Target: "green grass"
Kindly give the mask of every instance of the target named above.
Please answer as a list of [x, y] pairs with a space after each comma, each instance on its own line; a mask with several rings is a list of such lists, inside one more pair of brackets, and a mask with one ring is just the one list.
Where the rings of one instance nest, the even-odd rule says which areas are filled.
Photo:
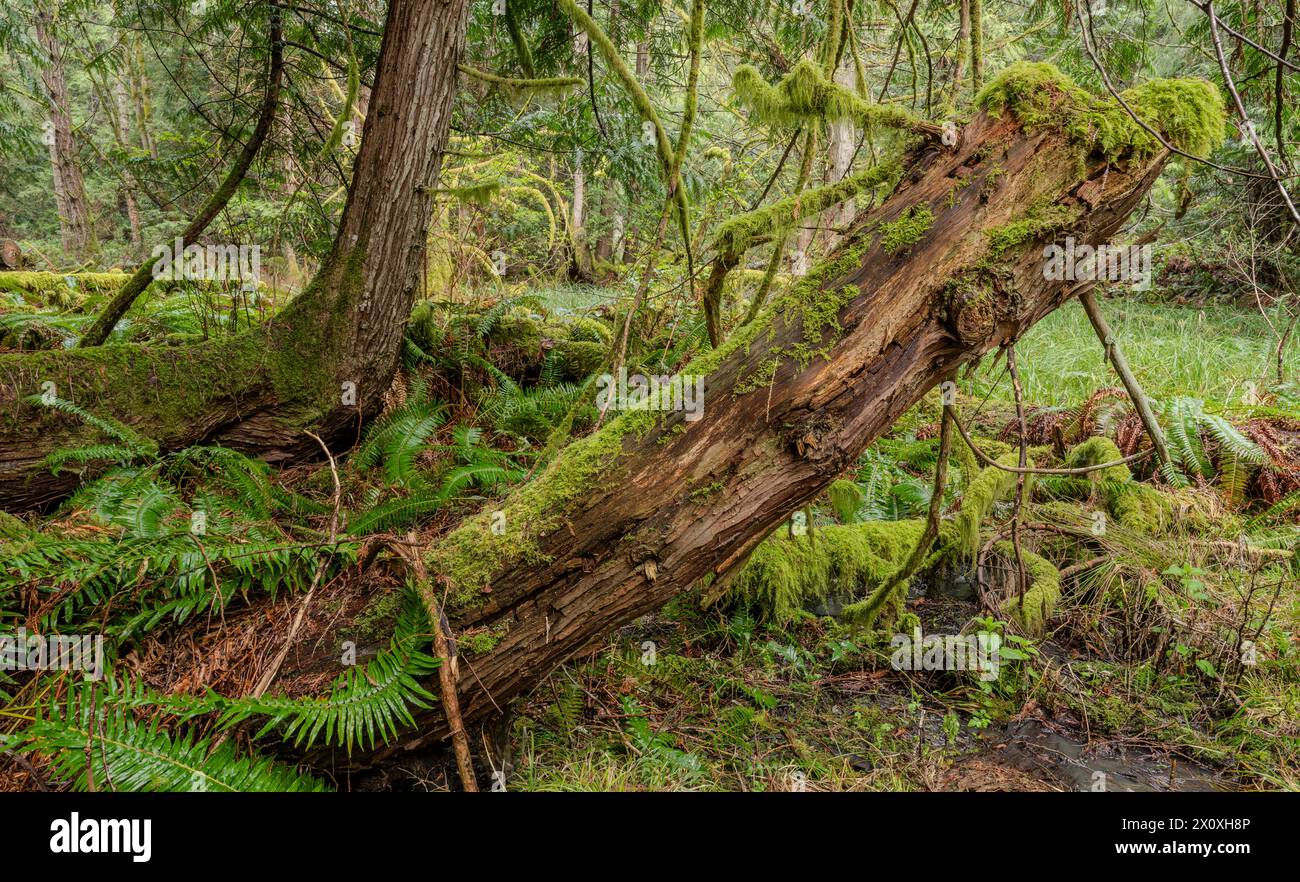
[[[1241, 404], [1252, 381], [1261, 391], [1275, 381], [1274, 336], [1259, 312], [1225, 307], [1194, 308], [1152, 304], [1134, 300], [1103, 299], [1101, 307], [1139, 381], [1151, 397], [1158, 399], [1179, 395], [1201, 398], [1208, 403]], [[1072, 301], [1034, 325], [1017, 348], [1026, 401], [1041, 406], [1071, 406], [1088, 397], [1096, 388], [1119, 385], [1119, 379], [1104, 358], [1103, 350], [1081, 306]], [[998, 396], [1011, 398], [1010, 385], [1000, 364], [979, 374], [985, 393], [989, 381], [1000, 377]], [[1300, 334], [1292, 339], [1285, 355], [1289, 381], [1300, 375]]]
[[626, 292], [618, 288], [561, 283], [553, 285], [543, 285], [528, 289], [528, 294], [539, 297], [548, 309], [581, 312], [594, 309], [601, 306], [611, 306]]

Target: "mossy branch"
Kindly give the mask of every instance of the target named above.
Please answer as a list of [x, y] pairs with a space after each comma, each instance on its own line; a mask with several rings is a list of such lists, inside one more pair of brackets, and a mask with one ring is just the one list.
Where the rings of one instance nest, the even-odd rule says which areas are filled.
[[511, 90], [551, 91], [581, 85], [583, 80], [577, 77], [519, 78], [514, 78], [497, 75], [462, 63], [457, 67], [460, 72], [474, 79]]
[[504, 19], [511, 42], [515, 50], [521, 69], [524, 73], [526, 78], [531, 79], [536, 78], [532, 53], [515, 14], [514, 13], [514, 3], [506, 3], [504, 10]]
[[862, 127], [876, 125], [913, 132], [932, 138], [940, 137], [942, 131], [940, 126], [926, 121], [900, 106], [872, 103], [834, 82], [812, 61], [805, 59], [799, 62], [775, 85], [769, 84], [753, 65], [740, 65], [733, 74], [732, 85], [737, 97], [748, 107], [755, 122], [779, 128], [789, 128], [811, 122], [830, 122], [849, 120]]
[[901, 173], [901, 166], [896, 162], [887, 162], [844, 177], [838, 182], [787, 197], [762, 208], [732, 218], [720, 225], [715, 237], [714, 247], [719, 253], [742, 254], [751, 247], [782, 235], [805, 218], [817, 215], [835, 205], [854, 198], [866, 191], [891, 182]]
[[[559, 6], [580, 27], [587, 33], [590, 39], [600, 50], [608, 65], [627, 91], [644, 119], [652, 123], [656, 137], [656, 148], [664, 173], [669, 196], [675, 205], [688, 262], [688, 279], [694, 278], [688, 206], [680, 180], [680, 163], [662, 121], [644, 88], [623, 60], [616, 45], [594, 19], [572, 0], [558, 0]], [[702, 0], [696, 0], [691, 19], [690, 32], [693, 76], [698, 79], [698, 60], [703, 30], [702, 24], [703, 8]], [[687, 111], [678, 147], [683, 154], [689, 134], [689, 124], [694, 115], [695, 89], [693, 83], [687, 93]]]

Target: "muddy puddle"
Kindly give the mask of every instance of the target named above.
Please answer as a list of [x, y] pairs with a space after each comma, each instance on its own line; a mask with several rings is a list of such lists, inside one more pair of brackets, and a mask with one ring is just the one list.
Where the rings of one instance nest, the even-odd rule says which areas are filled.
[[[988, 749], [970, 759], [971, 768], [979, 770], [982, 778], [990, 779], [993, 768], [1000, 767], [1007, 771], [1009, 779], [1033, 779], [1044, 785], [1043, 789], [1104, 792], [1210, 792], [1236, 789], [1234, 783], [1218, 772], [1166, 754], [1099, 741], [1087, 743], [1080, 735], [1034, 718], [1010, 724]], [[961, 785], [964, 762], [958, 762], [953, 783]]]

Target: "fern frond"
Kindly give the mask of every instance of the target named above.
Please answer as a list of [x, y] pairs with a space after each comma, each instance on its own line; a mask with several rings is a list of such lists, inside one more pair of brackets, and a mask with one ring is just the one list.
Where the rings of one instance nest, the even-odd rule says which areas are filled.
[[439, 662], [420, 648], [428, 643], [431, 632], [421, 600], [409, 588], [388, 649], [367, 664], [351, 668], [336, 680], [328, 696], [321, 698], [251, 697], [226, 700], [217, 725], [226, 728], [254, 717], [268, 717], [255, 739], [277, 729], [297, 747], [310, 747], [322, 738], [326, 743], [345, 746], [349, 753], [355, 743], [374, 746], [376, 735], [384, 741], [396, 736], [399, 725], [415, 725], [409, 707], [429, 708], [436, 697], [419, 684], [418, 679], [435, 671]]
[[75, 416], [88, 425], [95, 428], [108, 437], [135, 451], [141, 456], [156, 457], [158, 452], [157, 443], [111, 418], [101, 417], [90, 412], [74, 403], [54, 396], [33, 395], [24, 399], [29, 404], [52, 408]]
[[52, 773], [78, 790], [89, 790], [92, 777], [95, 789], [126, 791], [326, 791], [323, 782], [286, 765], [255, 755], [240, 755], [233, 740], [216, 744], [191, 732], [172, 733], [163, 728], [157, 718], [147, 723], [139, 722], [128, 707], [114, 702], [112, 693], [92, 682], [70, 685], [66, 699], [54, 699], [38, 712], [35, 722], [15, 734], [4, 735], [1, 743], [20, 753], [38, 753], [49, 758]]
[[388, 532], [407, 527], [421, 517], [437, 511], [446, 505], [451, 495], [443, 488], [433, 490], [420, 490], [408, 496], [395, 498], [374, 505], [349, 519], [348, 533], [356, 537], [378, 532]]

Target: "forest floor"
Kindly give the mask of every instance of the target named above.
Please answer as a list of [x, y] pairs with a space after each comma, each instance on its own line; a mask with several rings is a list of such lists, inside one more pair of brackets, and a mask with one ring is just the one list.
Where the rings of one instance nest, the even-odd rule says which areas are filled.
[[[786, 615], [730, 595], [705, 607], [697, 589], [612, 635], [603, 648], [563, 666], [515, 706], [510, 725], [479, 752], [483, 782], [505, 763], [508, 790], [1065, 790], [1300, 789], [1300, 598], [1295, 551], [1300, 533], [1300, 389], [1276, 382], [1275, 338], [1257, 310], [1114, 298], [1101, 301], [1139, 378], [1204, 466], [1190, 488], [1175, 491], [1147, 464], [1113, 485], [1041, 478], [1034, 485], [1028, 520], [1079, 519], [1053, 538], [1051, 523], [1030, 544], [1061, 568], [1063, 590], [1043, 629], [1021, 630], [1001, 604], [955, 580], [914, 584], [898, 619], [930, 636], [995, 630], [1006, 638], [996, 679], [968, 670], [907, 670], [894, 663], [890, 629], [865, 629], [841, 617], [830, 597]], [[416, 308], [408, 338], [412, 352], [387, 412], [339, 464], [340, 492], [324, 462], [274, 472], [230, 452], [190, 450], [150, 461], [134, 452], [47, 517], [3, 520], [22, 591], [0, 590], [10, 618], [100, 629], [104, 597], [120, 620], [108, 633], [126, 635], [118, 671], [165, 695], [247, 695], [285, 637], [302, 589], [319, 560], [330, 565], [275, 689], [307, 700], [305, 713], [328, 712], [323, 691], [345, 704], [358, 694], [387, 709], [391, 697], [338, 667], [337, 640], [354, 640], [366, 658], [384, 655], [383, 677], [411, 661], [388, 640], [404, 597], [401, 573], [382, 563], [362, 565], [373, 537], [414, 529], [424, 543], [523, 479], [554, 427], [583, 400], [582, 380], [600, 367], [618, 323], [616, 292], [565, 287], [513, 293], [490, 307]], [[1057, 463], [1088, 438], [1111, 435], [1126, 453], [1144, 441], [1080, 305], [1070, 303], [1037, 324], [1017, 348], [1036, 463]], [[865, 452], [849, 476], [861, 501], [847, 514], [825, 495], [812, 504], [813, 536], [790, 536], [783, 547], [816, 551], [823, 531], [924, 518], [934, 474], [938, 408], [932, 394]], [[65, 347], [94, 311], [56, 281], [0, 309], [0, 350]], [[1005, 363], [993, 357], [960, 381], [962, 418], [982, 447], [997, 457], [1014, 453], [1017, 420]], [[227, 304], [206, 312], [178, 292], [148, 305], [118, 337], [162, 342], [236, 330], [257, 320], [267, 304]], [[454, 766], [441, 748], [407, 755], [374, 773], [331, 781], [342, 789], [456, 789]], [[1104, 540], [1079, 531], [1120, 492], [1165, 514], [1152, 529], [1115, 522]], [[338, 553], [327, 559], [285, 544], [329, 521], [331, 503], [342, 508], [348, 531]], [[0, 768], [0, 789], [27, 789], [53, 770], [35, 753], [33, 762]], [[202, 504], [211, 518], [207, 560], [187, 571], [192, 513]], [[37, 681], [0, 681], [12, 720], [30, 719]], [[960, 512], [978, 473], [958, 463], [944, 494], [946, 518]], [[1246, 432], [1268, 445], [1271, 464], [1245, 469], [1230, 452]], [[1010, 502], [994, 502], [983, 525], [986, 553], [1012, 518]], [[647, 356], [676, 365], [703, 332], [698, 326]], [[1281, 359], [1287, 377], [1300, 376], [1300, 340], [1292, 340]], [[460, 634], [465, 652], [492, 642], [492, 634]], [[288, 746], [262, 744], [280, 759], [295, 756]], [[575, 431], [592, 423], [595, 411], [577, 413]], [[209, 575], [230, 587], [214, 595]]]
[[[605, 648], [558, 670], [519, 707], [511, 737], [509, 788], [530, 790], [1185, 790], [1300, 788], [1300, 587], [1290, 581], [1277, 595], [1273, 613], [1286, 647], [1273, 661], [1225, 675], [1194, 659], [1197, 651], [1179, 643], [1173, 652], [1190, 662], [1159, 668], [1129, 645], [1133, 630], [1099, 624], [1118, 613], [1095, 592], [1063, 598], [1046, 633], [1025, 644], [1030, 658], [991, 689], [965, 673], [896, 670], [889, 645], [829, 616], [806, 615], [784, 626], [760, 622], [746, 610], [703, 610], [691, 593], [616, 633]], [[1190, 307], [1111, 299], [1105, 307], [1142, 382], [1153, 397], [1199, 396], [1227, 413], [1246, 406], [1275, 357], [1267, 327], [1257, 312], [1229, 307]], [[1082, 309], [1071, 303], [1037, 325], [1018, 348], [1027, 402], [1032, 408], [1074, 408], [1114, 381]], [[1192, 585], [1187, 618], [1233, 605], [1236, 577], [1249, 565], [1231, 553], [1199, 559], [1201, 566], [1176, 579]], [[982, 615], [976, 602], [914, 592], [907, 605], [926, 633], [953, 634]], [[1015, 413], [1005, 372], [985, 370], [974, 378], [974, 397], [984, 399], [986, 430]], [[1222, 510], [1220, 520], [1177, 531], [1165, 541], [1235, 539], [1243, 521]], [[424, 769], [407, 784], [445, 788], [448, 778]], [[914, 412], [890, 439], [913, 438], [923, 417]], [[1300, 345], [1284, 353], [1289, 374], [1300, 370]]]

